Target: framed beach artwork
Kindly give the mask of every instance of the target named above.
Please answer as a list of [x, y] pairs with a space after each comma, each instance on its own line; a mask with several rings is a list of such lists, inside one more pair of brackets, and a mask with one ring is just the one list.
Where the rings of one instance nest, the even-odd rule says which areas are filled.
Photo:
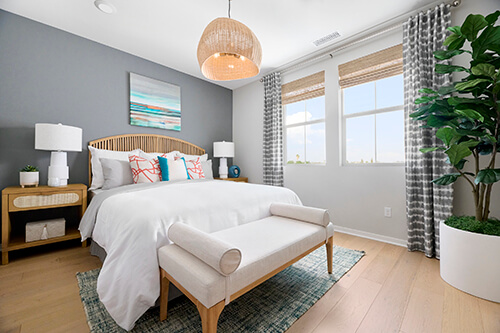
[[181, 102], [180, 87], [175, 85], [139, 75], [134, 73], [130, 73], [130, 125], [159, 128], [177, 131], [181, 131]]

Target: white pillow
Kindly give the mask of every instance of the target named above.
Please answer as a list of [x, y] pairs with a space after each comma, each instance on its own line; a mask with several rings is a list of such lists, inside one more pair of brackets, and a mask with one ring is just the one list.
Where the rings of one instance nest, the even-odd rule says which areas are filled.
[[175, 157], [180, 157], [180, 152], [178, 151], [172, 151], [168, 153], [147, 153], [141, 150], [139, 154], [139, 156], [140, 156], [149, 160], [157, 158], [159, 156], [166, 157], [164, 158], [171, 159], [175, 159]]
[[125, 152], [100, 149], [89, 146], [88, 147], [91, 153], [92, 179], [90, 190], [98, 189], [102, 187], [104, 183], [104, 177], [102, 167], [100, 160], [101, 158], [105, 158], [117, 160], [122, 161], [128, 161], [128, 155], [131, 153], [139, 154], [140, 149]]
[[184, 157], [186, 161], [190, 160], [194, 160], [198, 158], [200, 158], [200, 162], [204, 162], [208, 160], [208, 154], [198, 155], [189, 155], [182, 153], [179, 152], [178, 155], [180, 157]]
[[187, 169], [185, 159], [181, 158], [177, 160], [173, 160], [162, 157], [158, 157], [159, 161], [159, 165], [161, 169], [162, 181], [185, 180], [189, 179], [189, 175]]

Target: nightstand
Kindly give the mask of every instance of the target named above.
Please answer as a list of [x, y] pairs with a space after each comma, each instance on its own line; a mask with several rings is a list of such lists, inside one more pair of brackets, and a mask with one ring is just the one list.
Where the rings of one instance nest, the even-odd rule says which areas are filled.
[[[80, 218], [82, 217], [87, 207], [87, 186], [83, 184], [71, 184], [66, 186], [56, 187], [43, 186], [30, 188], [22, 188], [19, 186], [13, 186], [3, 189], [2, 194], [2, 265], [8, 264], [8, 253], [11, 251], [69, 240], [81, 238], [77, 227], [66, 224], [66, 228], [64, 236], [29, 242], [25, 242], [24, 235], [11, 237], [12, 226], [11, 223], [11, 214], [21, 212], [32, 211], [30, 218], [39, 214], [40, 210], [52, 208], [73, 207], [78, 208]], [[86, 240], [81, 245], [86, 247]]]
[[248, 183], [248, 178], [246, 177], [240, 177], [236, 178], [213, 178], [217, 180], [222, 180], [238, 182], [244, 182]]

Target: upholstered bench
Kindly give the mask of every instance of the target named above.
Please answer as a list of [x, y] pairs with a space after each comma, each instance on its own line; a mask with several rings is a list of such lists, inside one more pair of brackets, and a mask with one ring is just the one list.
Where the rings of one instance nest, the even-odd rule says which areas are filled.
[[169, 228], [168, 235], [173, 244], [160, 248], [158, 254], [159, 258], [161, 279], [160, 319], [165, 320], [167, 316], [167, 308], [169, 283], [172, 283], [179, 289], [197, 306], [202, 322], [203, 333], [216, 332], [218, 319], [224, 306], [294, 263], [326, 243], [328, 273], [332, 274], [333, 228], [328, 212], [322, 209], [277, 203], [270, 206], [272, 216], [235, 227], [208, 234], [182, 223], [176, 223]]

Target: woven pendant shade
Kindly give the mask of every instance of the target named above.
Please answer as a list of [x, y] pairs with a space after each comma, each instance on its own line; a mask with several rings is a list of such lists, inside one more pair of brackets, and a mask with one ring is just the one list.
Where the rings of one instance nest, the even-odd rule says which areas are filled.
[[204, 76], [209, 79], [221, 81], [234, 80], [247, 78], [255, 76], [259, 73], [262, 57], [262, 51], [260, 43], [254, 33], [245, 25], [235, 20], [228, 18], [217, 18], [210, 23], [205, 29], [199, 43], [197, 53], [200, 68]]

